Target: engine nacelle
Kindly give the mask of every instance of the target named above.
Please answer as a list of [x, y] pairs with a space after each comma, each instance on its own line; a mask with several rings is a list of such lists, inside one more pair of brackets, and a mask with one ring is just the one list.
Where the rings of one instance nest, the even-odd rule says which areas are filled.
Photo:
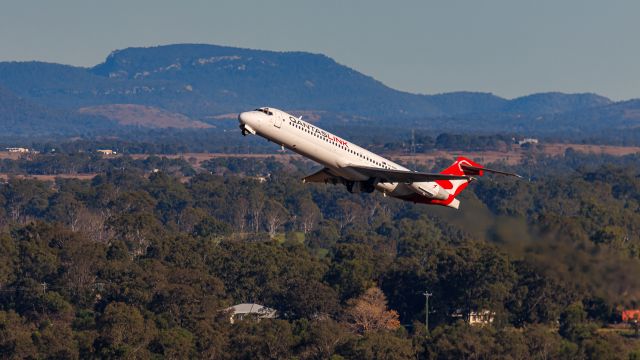
[[434, 182], [423, 182], [419, 183], [412, 183], [407, 186], [417, 193], [424, 196], [435, 199], [444, 200], [448, 199], [451, 194], [448, 192], [438, 184]]
[[371, 193], [376, 190], [375, 189], [375, 182], [368, 180], [370, 181], [347, 181], [346, 180], [345, 185], [350, 193], [358, 193], [362, 192], [367, 193]]

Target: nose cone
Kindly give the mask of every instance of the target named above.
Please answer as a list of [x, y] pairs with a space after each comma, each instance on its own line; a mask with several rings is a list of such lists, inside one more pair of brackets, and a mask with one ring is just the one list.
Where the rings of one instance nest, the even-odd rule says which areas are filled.
[[252, 112], [243, 112], [238, 115], [238, 119], [239, 123], [243, 125], [247, 124], [251, 121], [252, 117]]
[[238, 120], [240, 124], [239, 127], [241, 128], [243, 135], [252, 134], [256, 134], [256, 129], [258, 129], [260, 113], [253, 111], [243, 112], [238, 115]]
[[265, 115], [258, 111], [249, 111], [247, 112], [243, 112], [239, 114], [238, 119], [240, 124], [243, 125], [250, 125], [255, 127], [259, 126], [260, 122], [260, 120], [262, 120], [264, 116]]

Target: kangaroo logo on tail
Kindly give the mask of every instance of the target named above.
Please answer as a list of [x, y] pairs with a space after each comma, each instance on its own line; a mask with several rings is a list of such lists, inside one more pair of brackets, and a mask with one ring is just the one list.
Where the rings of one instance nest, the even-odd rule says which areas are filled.
[[[452, 165], [440, 172], [449, 175], [482, 176], [484, 168], [479, 164], [465, 157], [458, 157]], [[460, 194], [460, 192], [466, 188], [470, 181], [471, 180], [437, 180], [436, 182], [454, 197]]]

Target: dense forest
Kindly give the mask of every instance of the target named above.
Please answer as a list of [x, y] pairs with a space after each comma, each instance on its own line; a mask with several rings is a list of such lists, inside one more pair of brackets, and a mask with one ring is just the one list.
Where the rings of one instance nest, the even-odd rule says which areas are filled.
[[[2, 172], [56, 174], [70, 170], [99, 173], [93, 180], [59, 179], [50, 182], [12, 177], [0, 185], [0, 356], [4, 358], [165, 358], [252, 359], [640, 359], [640, 343], [632, 330], [621, 326], [620, 310], [639, 307], [640, 301], [640, 156], [615, 157], [582, 155], [570, 151], [560, 158], [532, 156], [516, 167], [492, 164], [527, 176], [525, 181], [485, 176], [463, 193], [461, 210], [416, 205], [374, 194], [355, 195], [338, 186], [303, 184], [299, 180], [314, 167], [309, 162], [282, 162], [275, 158], [261, 160], [215, 159], [194, 170], [188, 161], [153, 157], [141, 161], [124, 158], [105, 159], [89, 155], [50, 154], [36, 159], [2, 160]], [[257, 303], [277, 310], [277, 319], [248, 317], [230, 324], [228, 307], [241, 303]], [[473, 313], [489, 313], [494, 321], [474, 327], [467, 322]], [[425, 291], [431, 293], [428, 314], [425, 309]]]

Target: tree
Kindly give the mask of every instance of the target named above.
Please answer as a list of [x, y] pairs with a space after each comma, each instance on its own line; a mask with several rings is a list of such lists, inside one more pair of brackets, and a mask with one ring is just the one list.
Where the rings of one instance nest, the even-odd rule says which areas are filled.
[[69, 226], [72, 231], [77, 231], [80, 217], [81, 214], [87, 210], [84, 207], [71, 193], [65, 192], [60, 192], [52, 197], [51, 202], [48, 209], [49, 217], [56, 221], [60, 221]]
[[1, 187], [1, 192], [6, 200], [6, 206], [9, 214], [12, 221], [17, 222], [25, 222], [29, 216], [39, 216], [46, 208], [48, 204], [47, 200], [51, 191], [50, 190], [47, 183], [35, 180], [17, 179], [10, 179], [7, 185]]
[[178, 327], [172, 328], [160, 331], [158, 337], [149, 345], [153, 352], [160, 354], [166, 358], [173, 359], [189, 359], [194, 357], [194, 335], [186, 329]]
[[230, 235], [232, 232], [232, 228], [227, 223], [223, 222], [211, 217], [204, 217], [201, 221], [194, 226], [193, 231], [193, 235], [200, 237], [205, 237], [226, 235]]
[[252, 224], [254, 233], [258, 233], [260, 229], [262, 222], [262, 217], [266, 199], [263, 191], [259, 188], [253, 188], [249, 195], [249, 212], [251, 216]]
[[39, 336], [35, 337], [36, 341], [35, 342], [38, 348], [42, 358], [55, 359], [78, 359], [79, 355], [78, 344], [74, 338], [72, 330], [68, 324], [57, 322], [46, 324], [41, 330], [40, 328]]
[[506, 255], [499, 252], [493, 247], [481, 242], [470, 242], [462, 245], [444, 249], [438, 253], [437, 265], [438, 273], [437, 287], [433, 289], [434, 293], [434, 306], [440, 307], [440, 316], [447, 316], [457, 311], [462, 311], [466, 317], [473, 311], [479, 311], [488, 310], [496, 312], [500, 318], [504, 302], [509, 295], [515, 279], [515, 273]]
[[557, 333], [546, 326], [537, 324], [533, 324], [526, 327], [523, 336], [524, 334], [525, 341], [527, 345], [529, 354], [536, 359], [547, 360], [559, 358], [559, 353], [562, 339]]
[[114, 217], [109, 223], [109, 230], [112, 230], [118, 238], [123, 239], [134, 256], [140, 256], [145, 254], [153, 239], [157, 234], [162, 233], [162, 228], [157, 218], [151, 213], [142, 212], [140, 213], [121, 214]]
[[13, 311], [6, 312], [0, 310], [0, 354], [4, 357], [14, 359], [36, 358], [37, 349], [33, 341], [32, 333], [36, 330], [34, 325], [26, 322], [25, 320]]
[[365, 245], [359, 244], [337, 244], [332, 250], [332, 257], [331, 266], [325, 275], [326, 281], [337, 289], [340, 295], [341, 299], [345, 300], [362, 294], [365, 290], [373, 285], [372, 279], [374, 270], [373, 263], [373, 254], [371, 248]]
[[496, 348], [493, 356], [503, 359], [514, 360], [524, 360], [529, 358], [529, 348], [527, 347], [526, 340], [521, 331], [510, 327], [506, 327], [497, 331], [494, 336], [496, 343]]
[[296, 211], [297, 217], [300, 223], [300, 227], [304, 234], [307, 234], [314, 230], [320, 221], [321, 219], [321, 214], [320, 210], [316, 204], [309, 198], [305, 198], [300, 200], [297, 206]]
[[340, 347], [338, 353], [345, 356], [346, 358], [359, 359], [401, 360], [416, 358], [413, 350], [411, 340], [397, 336], [392, 333], [369, 333], [364, 336], [351, 339], [348, 343]]
[[246, 319], [237, 323], [230, 337], [230, 349], [233, 349], [233, 358], [240, 359], [254, 359], [258, 360], [267, 359], [283, 359], [292, 357], [292, 350], [295, 348], [296, 342], [291, 324], [285, 320], [263, 319], [258, 321], [253, 319]]
[[507, 303], [507, 307], [511, 314], [511, 320], [512, 324], [519, 327], [529, 323], [550, 323], [557, 320], [563, 305], [569, 302], [568, 298], [570, 293], [567, 289], [563, 289], [560, 282], [556, 278], [546, 275], [533, 261], [522, 260], [514, 263], [517, 274], [518, 274], [517, 281], [514, 285]]
[[286, 223], [289, 217], [286, 209], [279, 203], [273, 200], [267, 200], [265, 204], [264, 211], [264, 216], [266, 221], [267, 229], [268, 233], [271, 238], [275, 237], [278, 230], [282, 225]]
[[337, 202], [339, 213], [339, 224], [341, 232], [347, 225], [349, 225], [353, 223], [360, 218], [362, 220], [364, 220], [364, 210], [361, 205], [351, 200], [342, 199]]
[[568, 306], [562, 313], [560, 316], [560, 323], [559, 334], [568, 340], [574, 342], [579, 342], [589, 338], [592, 336], [595, 329], [595, 324], [589, 323], [587, 320], [587, 315], [583, 307], [582, 303], [578, 302]]
[[275, 308], [282, 317], [290, 319], [309, 319], [336, 315], [340, 310], [338, 295], [334, 289], [318, 280], [300, 277], [294, 277], [286, 282], [285, 289], [277, 298]]
[[350, 339], [350, 335], [342, 325], [329, 318], [327, 319], [320, 319], [312, 321], [303, 333], [303, 350], [301, 353], [301, 358], [308, 359], [319, 359], [317, 360], [329, 359], [334, 355], [339, 347]]
[[77, 304], [91, 305], [95, 300], [95, 290], [93, 286], [97, 279], [97, 274], [100, 267], [104, 262], [106, 255], [106, 246], [101, 243], [97, 244], [84, 238], [79, 234], [65, 243], [59, 255], [62, 261], [62, 265], [59, 269], [60, 277], [61, 282], [65, 285], [65, 292], [72, 301]]
[[233, 202], [232, 206], [232, 210], [233, 222], [239, 234], [244, 234], [247, 230], [247, 217], [249, 213], [249, 204], [246, 199], [240, 197], [237, 201]]
[[18, 252], [14, 241], [8, 234], [2, 234], [0, 237], [0, 289], [2, 289], [9, 283], [15, 280], [15, 271], [17, 267], [17, 254]]
[[170, 222], [179, 222], [181, 212], [190, 205], [192, 199], [190, 194], [182, 183], [175, 177], [168, 176], [163, 172], [159, 172], [153, 174], [150, 178], [149, 184], [145, 190], [156, 199], [156, 210], [159, 211], [162, 223], [166, 224]]
[[229, 334], [231, 327], [227, 313], [218, 311], [215, 317], [201, 320], [196, 323], [192, 328], [192, 333], [196, 335], [195, 341], [195, 345], [198, 357], [202, 359], [224, 359], [229, 357], [228, 345], [229, 341]]
[[141, 353], [146, 352], [146, 347], [154, 334], [153, 328], [151, 324], [147, 323], [138, 309], [132, 306], [119, 302], [108, 304], [99, 320], [97, 325], [100, 336], [97, 340], [96, 350], [99, 352], [101, 357], [113, 358], [130, 357], [139, 357]]
[[356, 333], [363, 334], [380, 330], [394, 330], [400, 327], [399, 316], [396, 311], [387, 309], [387, 302], [383, 292], [378, 287], [374, 287], [367, 290], [360, 297], [348, 301], [349, 306], [345, 314], [346, 323], [349, 328]]
[[586, 340], [583, 344], [583, 351], [587, 360], [623, 360], [629, 358], [624, 355], [624, 351], [620, 351], [624, 348], [621, 338], [617, 336], [613, 337], [595, 336], [593, 338]]
[[107, 228], [106, 223], [108, 218], [107, 214], [109, 211], [104, 210], [85, 209], [77, 215], [77, 230], [86, 235], [87, 238], [99, 243], [106, 243], [113, 234]]
[[181, 211], [177, 216], [176, 223], [177, 221], [179, 231], [188, 233], [193, 232], [196, 225], [206, 219], [208, 214], [207, 214], [206, 210], [199, 208], [195, 208], [191, 206], [188, 206]]
[[[303, 300], [307, 295], [316, 296], [308, 289], [315, 287], [322, 278], [325, 267], [316, 259], [300, 244], [279, 244], [273, 241], [263, 242], [252, 242], [222, 241], [217, 248], [211, 250], [207, 264], [212, 272], [224, 282], [227, 294], [237, 301], [248, 302], [259, 302], [274, 308], [285, 296], [289, 290], [289, 285], [297, 286], [301, 281], [307, 281], [298, 296]], [[298, 306], [297, 300], [290, 304], [285, 301], [284, 306], [290, 305], [292, 309], [306, 309]], [[309, 305], [312, 309], [318, 303], [314, 301]], [[322, 290], [324, 286], [320, 285], [317, 290]], [[330, 298], [326, 293], [319, 298], [326, 296]]]
[[496, 353], [496, 348], [494, 330], [490, 327], [475, 327], [470, 325], [463, 321], [459, 321], [452, 325], [441, 325], [435, 328], [431, 333], [431, 339], [427, 344], [426, 350], [428, 355], [427, 358], [434, 359], [483, 359], [500, 358]]
[[166, 276], [167, 284], [158, 285], [151, 301], [148, 306], [155, 313], [161, 316], [172, 324], [176, 324], [184, 328], [192, 328], [200, 319], [214, 319], [224, 304], [220, 302], [225, 298], [224, 286], [220, 280], [204, 272], [202, 268], [188, 269], [178, 267], [169, 269]]

